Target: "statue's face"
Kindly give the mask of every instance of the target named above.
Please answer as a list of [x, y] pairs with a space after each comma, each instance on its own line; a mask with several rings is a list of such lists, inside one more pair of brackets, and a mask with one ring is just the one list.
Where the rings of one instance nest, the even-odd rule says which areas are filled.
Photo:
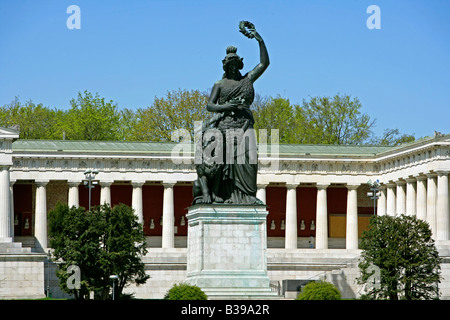
[[236, 72], [239, 70], [238, 67], [238, 61], [236, 60], [234, 60], [230, 62], [228, 67], [230, 71], [231, 72], [235, 73]]
[[234, 59], [227, 63], [227, 65], [228, 73], [231, 75], [237, 74], [241, 68], [240, 67], [242, 66], [242, 62], [240, 60]]

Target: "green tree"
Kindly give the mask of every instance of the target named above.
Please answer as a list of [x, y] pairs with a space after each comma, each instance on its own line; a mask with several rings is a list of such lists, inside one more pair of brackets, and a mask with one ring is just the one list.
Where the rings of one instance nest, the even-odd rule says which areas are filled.
[[271, 132], [272, 128], [278, 130], [279, 138], [279, 143], [295, 143], [294, 136], [296, 129], [296, 125], [294, 117], [294, 109], [289, 100], [278, 96], [276, 98], [270, 97], [266, 98], [262, 98], [258, 95], [256, 95], [255, 100], [251, 107], [255, 121], [254, 128], [258, 134], [259, 129], [267, 129], [267, 133], [268, 143], [270, 143]]
[[440, 260], [428, 223], [412, 216], [401, 215], [396, 217], [388, 216], [373, 216], [370, 221], [369, 229], [363, 233], [360, 247], [362, 251], [359, 266], [361, 273], [357, 283], [365, 285], [365, 294], [362, 298], [373, 299], [385, 299], [396, 300], [400, 299], [413, 300], [439, 298], [438, 285], [440, 281]]
[[28, 101], [24, 104], [20, 102], [18, 96], [10, 103], [0, 108], [0, 126], [9, 127], [16, 127], [20, 132], [19, 138], [24, 139], [62, 139], [62, 120], [64, 117], [64, 112], [57, 109], [51, 109], [40, 104], [36, 104], [31, 101]]
[[[61, 261], [57, 274], [60, 280], [60, 286], [64, 291], [74, 294], [75, 298], [80, 300], [89, 299], [89, 292], [94, 290], [101, 299], [107, 299], [111, 285], [109, 276], [114, 274], [119, 276], [116, 294], [119, 298], [125, 285], [135, 282], [137, 285], [145, 283], [149, 276], [145, 274], [144, 265], [141, 260], [142, 256], [146, 254], [146, 245], [142, 225], [138, 223], [137, 218], [130, 207], [123, 204], [116, 205], [112, 208], [108, 205], [97, 206], [86, 212], [84, 208], [70, 207], [59, 203], [49, 214], [49, 230], [50, 246], [54, 249], [53, 254], [54, 259]], [[68, 288], [67, 283], [69, 275], [67, 271], [70, 265], [76, 265], [81, 271], [80, 289]]]
[[308, 283], [299, 294], [297, 297], [297, 300], [341, 300], [341, 294], [339, 290], [332, 284], [328, 282], [322, 281], [314, 281]]
[[[69, 110], [52, 109], [29, 101], [23, 104], [17, 98], [7, 105], [0, 108], [0, 125], [6, 127], [19, 126], [20, 138], [25, 139], [112, 140], [139, 141], [172, 141], [172, 134], [178, 129], [187, 130], [192, 142], [194, 121], [204, 121], [212, 115], [206, 109], [209, 94], [194, 90], [189, 91], [180, 89], [176, 91], [169, 91], [165, 97], [161, 98], [156, 97], [150, 107], [133, 110], [126, 108], [120, 110], [114, 101], [107, 102], [101, 96], [89, 92], [79, 93], [76, 99], [71, 99]], [[386, 129], [381, 137], [370, 137], [375, 121], [361, 111], [362, 107], [360, 101], [347, 95], [336, 95], [332, 97], [313, 97], [308, 101], [304, 100], [302, 105], [292, 104], [289, 99], [280, 96], [272, 97], [262, 97], [257, 94], [251, 107], [255, 121], [254, 127], [259, 134], [259, 129], [267, 129], [268, 143], [271, 138], [271, 129], [278, 129], [280, 143], [305, 144], [349, 144], [356, 145], [369, 144], [394, 146], [416, 140], [413, 135], [401, 134], [398, 129]]]
[[178, 91], [169, 91], [165, 97], [161, 98], [155, 97], [153, 104], [149, 107], [145, 108], [139, 108], [136, 113], [137, 118], [137, 122], [131, 135], [131, 139], [139, 141], [171, 141], [173, 132], [178, 129], [185, 129], [190, 133], [191, 141], [193, 141], [194, 127], [194, 121], [204, 121], [209, 115], [206, 109], [208, 99], [207, 95], [197, 90], [183, 90], [179, 89]]
[[376, 137], [372, 139], [371, 144], [375, 145], [390, 146], [398, 146], [405, 143], [409, 143], [415, 141], [415, 137], [413, 135], [407, 134], [402, 134], [400, 133], [398, 128], [394, 129], [385, 129], [382, 136], [380, 137]]
[[255, 129], [268, 129], [268, 135], [271, 129], [279, 129], [280, 143], [305, 144], [335, 144], [360, 145], [366, 143], [371, 136], [375, 121], [370, 118], [370, 116], [361, 112], [362, 106], [358, 98], [352, 98], [348, 95], [340, 95], [338, 94], [333, 97], [313, 97], [308, 100], [304, 100], [302, 105], [293, 104], [287, 99], [278, 96], [275, 98], [261, 98], [257, 95], [255, 101], [252, 106], [255, 120]]
[[79, 92], [77, 98], [70, 101], [71, 106], [64, 119], [64, 128], [66, 140], [122, 140], [124, 139], [121, 120], [121, 114], [117, 105], [113, 101], [105, 102], [105, 99], [100, 97], [98, 93], [94, 95], [86, 90], [83, 94]]
[[134, 131], [139, 121], [137, 113], [133, 110], [126, 108], [120, 111], [121, 114], [120, 117], [120, 129], [121, 135], [125, 141], [133, 141], [134, 139]]
[[358, 98], [352, 98], [348, 95], [340, 95], [338, 94], [333, 97], [313, 97], [308, 101], [304, 100], [302, 106], [297, 106], [295, 111], [296, 117], [297, 132], [296, 143], [319, 144], [356, 145], [361, 144], [370, 137], [375, 121], [370, 119], [369, 115], [361, 113], [362, 106]]
[[119, 204], [112, 208], [106, 204], [91, 211], [94, 214], [104, 214], [106, 225], [106, 231], [103, 235], [104, 256], [102, 260], [104, 268], [106, 274], [113, 274], [118, 275], [117, 295], [120, 296], [123, 290], [127, 284], [134, 283], [138, 285], [144, 284], [149, 277], [145, 272], [145, 266], [141, 259], [147, 252], [145, 236], [143, 230], [142, 224], [140, 224], [132, 208], [124, 204]]

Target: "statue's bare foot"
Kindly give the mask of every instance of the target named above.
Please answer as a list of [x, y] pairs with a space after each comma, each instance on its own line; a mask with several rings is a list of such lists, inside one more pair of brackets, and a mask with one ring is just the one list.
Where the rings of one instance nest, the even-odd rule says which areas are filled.
[[217, 196], [213, 194], [213, 202], [216, 203], [223, 203], [224, 201], [222, 198]]
[[202, 199], [202, 203], [203, 203], [207, 204], [212, 203], [211, 196], [208, 194], [204, 194]]

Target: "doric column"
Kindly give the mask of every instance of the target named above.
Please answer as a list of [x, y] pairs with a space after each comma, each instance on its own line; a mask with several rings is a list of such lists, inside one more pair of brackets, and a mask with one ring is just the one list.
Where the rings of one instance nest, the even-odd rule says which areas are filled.
[[405, 214], [406, 208], [406, 192], [405, 190], [406, 182], [402, 180], [398, 180], [400, 181], [396, 181], [397, 188], [396, 199], [397, 197], [396, 208], [396, 215], [398, 215]]
[[417, 199], [416, 214], [417, 218], [422, 220], [426, 220], [427, 212], [427, 186], [426, 188], [427, 180], [426, 182], [427, 178], [426, 176], [418, 176], [417, 179]]
[[68, 194], [68, 205], [69, 207], [76, 206], [74, 207], [79, 207], [79, 186], [80, 182], [78, 181], [68, 181], [68, 185], [69, 189]]
[[388, 183], [387, 186], [387, 215], [391, 216], [395, 216], [396, 214], [396, 194], [395, 192], [396, 188], [396, 184], [394, 183]]
[[415, 216], [416, 214], [416, 179], [412, 178], [407, 178], [406, 181], [406, 209], [405, 213], [406, 215]]
[[266, 204], [266, 188], [267, 184], [257, 184], [257, 192], [256, 197], [260, 200], [265, 204]]
[[358, 249], [358, 222], [357, 191], [358, 185], [347, 185], [348, 192], [347, 195], [347, 199], [346, 222], [346, 249]]
[[327, 206], [327, 193], [326, 189], [328, 185], [317, 185], [317, 195], [316, 218], [316, 249], [328, 249], [328, 239]]
[[377, 215], [380, 216], [386, 215], [387, 205], [387, 189], [386, 185], [381, 185], [379, 189], [380, 189], [380, 195], [377, 201]]
[[12, 143], [19, 138], [19, 131], [12, 129], [0, 128], [0, 242], [12, 242], [13, 232], [11, 228], [13, 218], [11, 214], [11, 209], [12, 205], [11, 201], [10, 180], [10, 169], [13, 164], [12, 157], [13, 152]]
[[135, 214], [138, 218], [139, 223], [143, 223], [143, 204], [142, 191], [142, 187], [145, 182], [146, 181], [132, 181], [132, 185], [133, 189], [132, 194], [132, 208], [134, 209], [135, 213]]
[[432, 232], [432, 236], [435, 241], [436, 239], [437, 230], [436, 219], [436, 211], [437, 189], [437, 175], [433, 173], [434, 174], [427, 174], [427, 209], [426, 218]]
[[49, 181], [35, 181], [36, 187], [36, 192], [35, 215], [35, 229], [36, 247], [40, 249], [45, 251], [48, 246], [47, 243], [47, 211], [46, 190], [46, 186]]
[[111, 193], [110, 188], [113, 182], [111, 181], [100, 181], [99, 184], [101, 185], [100, 198], [100, 205], [107, 204], [111, 205]]
[[12, 180], [10, 180], [10, 237], [14, 238], [14, 185], [16, 181]]
[[9, 166], [0, 166], [0, 242], [5, 241], [9, 242], [12, 241], [11, 226], [11, 208], [10, 181], [10, 177]]
[[162, 248], [174, 248], [174, 195], [173, 188], [176, 182], [163, 182], [164, 189], [163, 198], [163, 219], [162, 242]]
[[287, 184], [286, 205], [286, 217], [285, 240], [285, 249], [297, 249], [297, 213], [296, 194], [296, 190], [297, 184]]
[[437, 172], [437, 196], [436, 215], [437, 235], [436, 240], [450, 240], [449, 235], [449, 197], [448, 176], [448, 172], [439, 171], [441, 172]]

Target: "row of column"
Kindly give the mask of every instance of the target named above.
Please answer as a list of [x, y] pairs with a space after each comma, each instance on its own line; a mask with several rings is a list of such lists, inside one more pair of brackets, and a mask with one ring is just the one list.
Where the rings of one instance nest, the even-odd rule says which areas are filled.
[[448, 172], [446, 170], [388, 183], [381, 187], [381, 193], [378, 202], [378, 215], [389, 215], [394, 216], [402, 214], [415, 216], [419, 219], [425, 220], [429, 223], [433, 236], [434, 240], [450, 240], [450, 220]]
[[[35, 181], [36, 187], [35, 222], [35, 229], [36, 247], [44, 250], [48, 247], [47, 236], [47, 203], [46, 186], [49, 181]], [[176, 182], [164, 182], [163, 217], [164, 222], [162, 233], [162, 248], [174, 248], [174, 207], [173, 188]], [[133, 188], [132, 195], [132, 206], [138, 218], [139, 222], [143, 223], [143, 208], [142, 187], [146, 181], [136, 181], [131, 183]], [[69, 181], [68, 204], [70, 207], [74, 206], [79, 207], [79, 193], [78, 188], [81, 182], [75, 182]], [[111, 193], [110, 188], [113, 182], [101, 182], [100, 201], [101, 205], [105, 203], [111, 204]]]
[[[449, 206], [448, 173], [443, 171], [438, 173], [400, 181], [388, 184], [381, 191], [381, 195], [378, 201], [378, 215], [386, 214], [393, 215], [404, 213], [414, 215], [429, 222], [431, 228], [437, 240], [449, 240]], [[49, 181], [36, 181], [35, 230], [37, 245], [43, 249], [47, 248], [47, 217], [46, 186]], [[162, 248], [174, 248], [174, 197], [173, 188], [176, 182], [170, 182], [164, 182], [163, 211]], [[328, 249], [327, 185], [317, 184], [316, 226], [316, 249]], [[296, 192], [297, 184], [288, 184], [286, 198], [286, 216], [285, 249], [297, 249], [297, 207]], [[357, 185], [348, 185], [347, 204], [346, 249], [358, 249]], [[140, 222], [143, 222], [142, 193], [142, 187], [145, 181], [133, 181], [132, 206]], [[9, 180], [9, 170], [0, 170], [0, 200], [12, 196]], [[12, 213], [4, 217], [0, 216], [0, 221], [6, 221], [0, 224], [0, 238], [12, 237]], [[79, 206], [78, 182], [69, 181], [68, 206]], [[111, 203], [111, 196], [110, 187], [113, 182], [100, 181], [101, 191], [100, 197], [101, 203]], [[0, 214], [12, 211], [12, 201], [0, 201]], [[265, 186], [258, 186], [258, 198], [265, 202]]]
[[[328, 219], [327, 196], [327, 189], [328, 185], [324, 184], [317, 184], [316, 227], [316, 238], [315, 245], [316, 249], [328, 249]], [[297, 202], [296, 189], [299, 184], [287, 184], [286, 203], [286, 216], [285, 239], [285, 249], [297, 249]], [[348, 192], [347, 194], [346, 225], [346, 249], [358, 249], [358, 218], [357, 191], [358, 185], [347, 185]], [[265, 189], [265, 185], [258, 185], [257, 197], [264, 202], [266, 202]]]
[[[47, 247], [47, 219], [46, 186], [49, 181], [36, 181], [35, 231], [35, 235], [38, 246], [44, 249]], [[164, 189], [163, 198], [163, 215], [162, 248], [174, 248], [174, 193], [173, 188], [176, 182], [163, 182]], [[327, 185], [317, 184], [316, 235], [316, 249], [328, 249]], [[297, 184], [288, 184], [286, 198], [286, 214], [285, 249], [293, 249], [297, 248], [297, 199], [296, 192]], [[348, 185], [347, 211], [346, 244], [346, 249], [358, 249], [358, 243], [357, 186], [358, 185]], [[132, 198], [132, 206], [140, 222], [143, 222], [142, 191], [142, 187], [145, 181], [135, 181], [131, 183], [133, 187]], [[73, 182], [69, 181], [68, 206], [79, 206], [79, 196], [78, 187], [81, 182]], [[111, 204], [111, 194], [110, 187], [113, 182], [101, 182], [100, 203], [107, 203]], [[265, 191], [265, 187], [259, 186], [257, 197], [266, 203]]]

